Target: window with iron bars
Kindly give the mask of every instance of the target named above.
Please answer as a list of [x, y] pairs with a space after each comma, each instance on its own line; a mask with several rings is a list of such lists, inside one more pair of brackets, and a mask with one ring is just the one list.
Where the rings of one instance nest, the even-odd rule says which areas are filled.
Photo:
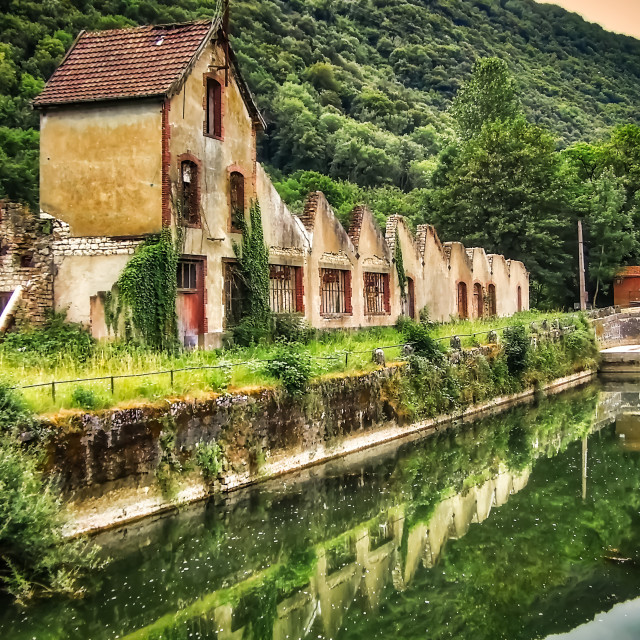
[[389, 292], [388, 274], [380, 273], [374, 273], [364, 272], [364, 286], [365, 314], [370, 315], [376, 315], [385, 314], [390, 312], [388, 290]]
[[273, 313], [291, 313], [297, 311], [296, 288], [296, 267], [281, 265], [270, 265], [270, 288], [269, 292], [270, 300], [270, 307]]
[[337, 314], [350, 313], [350, 295], [347, 291], [350, 276], [350, 272], [336, 269], [321, 269], [321, 314]]
[[177, 264], [177, 288], [180, 290], [195, 290], [197, 287], [196, 263], [182, 260]]

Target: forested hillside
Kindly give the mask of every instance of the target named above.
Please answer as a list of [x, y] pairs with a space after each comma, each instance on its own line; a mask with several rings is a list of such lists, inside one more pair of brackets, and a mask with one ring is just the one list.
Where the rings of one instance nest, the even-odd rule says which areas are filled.
[[[444, 239], [459, 238], [525, 260], [532, 270], [540, 299], [560, 301], [572, 284], [571, 229], [577, 216], [591, 210], [597, 194], [612, 211], [624, 210], [626, 217], [619, 227], [635, 223], [636, 192], [637, 130], [613, 133], [615, 126], [640, 122], [640, 41], [610, 33], [552, 5], [540, 5], [530, 0], [230, 0], [233, 41], [245, 75], [270, 125], [261, 142], [261, 155], [290, 206], [296, 211], [308, 189], [323, 188], [341, 217], [360, 199], [371, 203], [379, 219], [394, 212], [407, 215], [413, 223], [434, 222]], [[103, 29], [137, 24], [174, 22], [211, 16], [220, 2], [209, 0], [0, 0], [0, 196], [37, 204], [38, 118], [29, 105], [81, 29]], [[493, 56], [507, 63], [509, 71], [490, 65], [497, 84], [510, 87], [510, 113], [487, 111], [484, 118], [495, 130], [470, 132], [460, 110], [451, 109], [453, 99], [470, 79], [476, 61]], [[494, 168], [503, 163], [515, 176], [524, 171], [529, 183], [498, 184], [505, 174]], [[627, 248], [620, 259], [631, 259], [640, 253], [639, 242]], [[582, 174], [586, 157], [597, 165], [586, 178]], [[599, 142], [593, 148], [575, 150], [578, 141]], [[614, 207], [618, 192], [625, 200]], [[530, 243], [512, 236], [529, 235]]]

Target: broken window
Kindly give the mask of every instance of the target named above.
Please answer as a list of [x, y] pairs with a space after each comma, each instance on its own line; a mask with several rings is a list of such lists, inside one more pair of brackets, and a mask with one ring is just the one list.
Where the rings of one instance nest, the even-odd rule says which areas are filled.
[[33, 268], [35, 265], [33, 254], [29, 252], [20, 255], [20, 268]]
[[195, 225], [199, 223], [199, 196], [198, 181], [199, 177], [197, 164], [189, 160], [184, 160], [181, 164], [181, 180], [182, 202], [182, 217], [185, 224]]
[[481, 318], [483, 315], [484, 300], [483, 299], [482, 285], [476, 282], [473, 289], [474, 305], [474, 310], [476, 317]]
[[218, 138], [222, 138], [222, 86], [219, 82], [212, 78], [207, 78], [206, 122], [206, 134]]
[[270, 265], [270, 308], [275, 313], [303, 312], [302, 299], [302, 268], [282, 265]]
[[381, 273], [372, 273], [364, 272], [364, 286], [365, 314], [370, 315], [377, 315], [390, 313], [389, 275]]
[[240, 173], [235, 171], [230, 174], [230, 200], [231, 228], [235, 231], [242, 231], [245, 223], [245, 177]]
[[334, 314], [351, 313], [351, 274], [349, 271], [334, 269], [321, 269], [321, 314]]
[[522, 291], [521, 286], [517, 286], [517, 311], [520, 312], [522, 311]]
[[242, 318], [243, 314], [244, 286], [236, 263], [227, 262], [223, 263], [224, 273], [224, 305], [225, 315], [224, 324], [227, 328], [237, 325]]

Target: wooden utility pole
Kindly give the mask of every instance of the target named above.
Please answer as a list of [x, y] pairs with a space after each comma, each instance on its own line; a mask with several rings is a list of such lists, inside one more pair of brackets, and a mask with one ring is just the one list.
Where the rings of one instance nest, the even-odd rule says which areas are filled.
[[585, 275], [584, 252], [582, 221], [578, 219], [578, 232], [579, 266], [579, 291], [580, 311], [586, 311], [586, 294]]

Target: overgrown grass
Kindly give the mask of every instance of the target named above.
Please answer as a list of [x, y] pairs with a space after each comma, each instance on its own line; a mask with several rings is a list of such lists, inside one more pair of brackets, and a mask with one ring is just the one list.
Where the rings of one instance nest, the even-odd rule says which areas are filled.
[[[110, 379], [56, 385], [54, 401], [50, 386], [23, 390], [29, 406], [38, 413], [49, 413], [68, 408], [100, 409], [143, 401], [160, 401], [168, 397], [203, 397], [213, 392], [233, 391], [253, 387], [269, 387], [281, 384], [261, 361], [273, 359], [277, 348], [275, 344], [261, 344], [248, 347], [209, 351], [160, 352], [132, 344], [101, 342], [88, 347], [78, 328], [61, 327], [64, 339], [55, 338], [61, 323], [57, 319], [52, 332], [32, 331], [25, 335], [15, 334], [0, 344], [0, 376], [18, 386], [91, 378], [126, 375], [131, 377], [114, 379], [112, 393]], [[394, 327], [381, 327], [354, 331], [316, 332], [315, 337], [304, 345], [295, 344], [290, 348], [305, 351], [311, 357], [313, 377], [373, 371], [377, 366], [370, 361], [374, 348], [401, 344], [407, 341], [406, 333]], [[454, 335], [479, 334], [475, 337], [462, 337], [463, 347], [486, 342], [488, 336], [480, 334], [491, 329], [500, 329], [518, 322], [526, 324], [560, 318], [563, 325], [575, 321], [575, 314], [524, 312], [510, 318], [456, 321], [430, 325], [431, 336], [436, 339]], [[400, 346], [385, 350], [387, 363], [401, 359]], [[178, 371], [190, 367], [225, 365], [223, 369]], [[158, 375], [148, 375], [158, 371], [168, 372]], [[448, 346], [448, 340], [441, 340], [442, 345]], [[172, 385], [170, 370], [174, 371]]]

